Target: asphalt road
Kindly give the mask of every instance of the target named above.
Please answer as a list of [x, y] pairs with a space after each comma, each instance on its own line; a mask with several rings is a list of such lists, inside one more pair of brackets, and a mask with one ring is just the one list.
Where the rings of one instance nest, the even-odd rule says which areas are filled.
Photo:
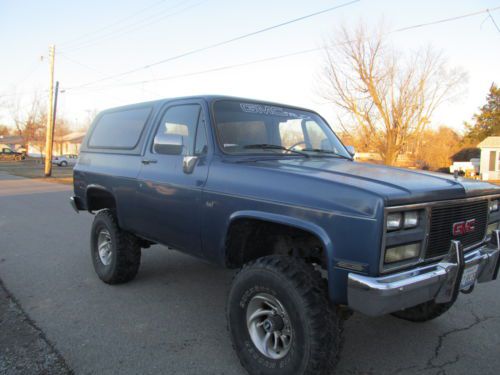
[[[233, 272], [225, 270], [159, 246], [144, 251], [140, 273], [132, 283], [109, 287], [98, 280], [92, 268], [88, 247], [91, 214], [74, 214], [68, 203], [70, 187], [0, 174], [0, 276], [6, 287], [16, 298], [24, 310], [77, 374], [244, 374], [231, 347], [224, 314], [225, 298]], [[500, 280], [492, 283], [479, 285], [472, 295], [461, 295], [455, 306], [445, 315], [431, 322], [420, 324], [409, 323], [391, 317], [369, 318], [356, 314], [345, 323], [343, 348], [336, 374], [500, 374]]]

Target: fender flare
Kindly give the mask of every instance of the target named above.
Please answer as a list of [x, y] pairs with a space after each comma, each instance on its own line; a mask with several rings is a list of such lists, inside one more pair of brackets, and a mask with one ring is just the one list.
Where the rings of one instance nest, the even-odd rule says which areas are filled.
[[226, 232], [222, 244], [224, 246], [229, 228], [234, 221], [238, 219], [253, 219], [272, 222], [275, 223], [289, 226], [306, 231], [316, 236], [321, 241], [329, 264], [333, 259], [333, 244], [330, 237], [324, 229], [316, 224], [312, 223], [308, 221], [289, 216], [254, 210], [244, 210], [240, 211], [237, 211], [230, 215], [228, 223], [226, 227]]
[[102, 191], [112, 196], [115, 202], [115, 205], [118, 206], [116, 200], [115, 194], [110, 190], [104, 186], [99, 184], [90, 184], [86, 186], [85, 191], [85, 202], [87, 209], [89, 213], [93, 213], [91, 209], [90, 211], [89, 199], [88, 194], [89, 196], [89, 190], [97, 190]]

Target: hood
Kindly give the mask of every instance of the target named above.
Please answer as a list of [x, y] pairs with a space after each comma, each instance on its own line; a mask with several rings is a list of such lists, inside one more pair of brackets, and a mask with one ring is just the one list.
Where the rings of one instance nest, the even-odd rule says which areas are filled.
[[291, 173], [330, 181], [334, 183], [353, 186], [357, 189], [361, 189], [377, 195], [383, 198], [388, 206], [452, 199], [457, 199], [490, 194], [500, 194], [500, 187], [486, 182], [460, 178], [455, 179], [453, 175], [391, 167], [366, 163], [352, 162], [347, 159], [326, 158], [319, 158], [302, 159], [295, 158], [264, 160], [254, 160], [250, 163], [263, 168], [273, 168], [285, 173]]

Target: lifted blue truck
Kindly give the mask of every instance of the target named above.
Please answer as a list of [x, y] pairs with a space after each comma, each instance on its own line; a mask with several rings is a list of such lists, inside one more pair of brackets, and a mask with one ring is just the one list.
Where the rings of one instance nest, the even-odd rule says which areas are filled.
[[500, 187], [455, 176], [354, 162], [351, 149], [343, 145], [321, 116], [307, 109], [246, 99], [216, 96], [201, 96], [155, 101], [106, 110], [97, 116], [82, 144], [80, 158], [74, 170], [74, 195], [70, 200], [75, 209], [96, 213], [91, 232], [91, 256], [97, 274], [105, 282], [111, 284], [131, 281], [138, 272], [142, 248], [159, 243], [230, 268], [239, 268], [228, 295], [227, 318], [233, 344], [242, 364], [250, 374], [330, 374], [338, 353], [342, 319], [351, 310], [373, 316], [392, 314], [399, 318], [419, 322], [436, 318], [451, 307], [461, 292], [471, 293], [476, 284], [497, 279], [500, 261]]

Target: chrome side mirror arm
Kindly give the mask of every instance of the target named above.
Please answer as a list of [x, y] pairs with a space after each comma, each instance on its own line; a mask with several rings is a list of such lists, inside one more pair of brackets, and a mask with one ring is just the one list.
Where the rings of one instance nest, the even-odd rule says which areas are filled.
[[184, 156], [183, 159], [183, 172], [187, 174], [191, 174], [193, 171], [199, 158], [197, 157], [199, 156]]

